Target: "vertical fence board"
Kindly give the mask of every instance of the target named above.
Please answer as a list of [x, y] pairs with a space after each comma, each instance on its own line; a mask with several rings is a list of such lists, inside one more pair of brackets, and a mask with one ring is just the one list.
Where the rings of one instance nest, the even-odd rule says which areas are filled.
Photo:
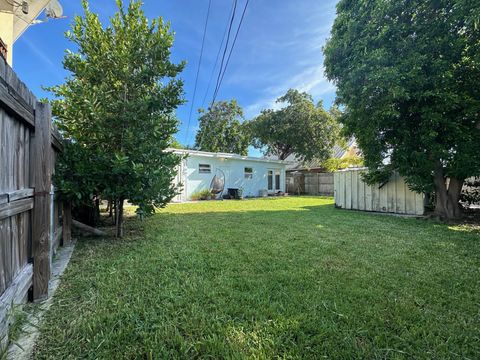
[[64, 202], [63, 204], [62, 223], [62, 227], [63, 245], [68, 245], [71, 241], [71, 225], [72, 221], [71, 214], [71, 203], [69, 202]]
[[2, 236], [4, 245], [3, 250], [4, 248], [4, 258], [3, 258], [5, 269], [4, 271], [5, 275], [5, 282], [7, 287], [9, 285], [12, 278], [13, 269], [12, 268], [12, 261], [11, 252], [12, 254], [11, 225], [10, 218], [8, 218], [0, 221], [0, 227], [2, 230]]
[[354, 209], [358, 209], [358, 172], [353, 172], [351, 173], [352, 183], [352, 191], [351, 208]]
[[363, 181], [361, 175], [363, 174], [360, 172], [358, 172], [358, 209], [361, 210], [365, 210], [366, 206], [365, 186], [365, 184]]
[[386, 211], [389, 212], [393, 213], [395, 212], [396, 204], [396, 174], [392, 174], [388, 182], [385, 186], [386, 186], [387, 196], [387, 207]]
[[405, 200], [406, 204], [406, 213], [411, 214], [417, 213], [416, 212], [415, 197], [415, 193], [411, 192], [409, 194], [408, 192]]
[[423, 215], [424, 213], [424, 198], [423, 194], [418, 193], [414, 193], [415, 195], [416, 206], [415, 207], [415, 214], [419, 215]]
[[334, 176], [335, 198], [335, 204], [340, 207], [348, 209], [352, 209], [381, 212], [386, 212], [403, 214], [420, 215], [424, 215], [424, 195], [410, 190], [406, 184], [404, 179], [397, 173], [393, 174], [388, 182], [381, 186], [378, 184], [368, 185], [362, 181], [362, 169], [351, 169], [338, 171]]
[[35, 196], [35, 203], [33, 211], [33, 227], [32, 232], [33, 240], [32, 249], [34, 258], [33, 291], [34, 299], [45, 299], [48, 295], [48, 285], [50, 277], [50, 262], [49, 258], [50, 248], [50, 236], [49, 232], [50, 214], [50, 196], [52, 167], [51, 162], [51, 114], [50, 105], [38, 102], [36, 105], [36, 114], [35, 119], [36, 125], [35, 134], [32, 140], [33, 149], [32, 168], [34, 180]]
[[[0, 107], [0, 169], [2, 169], [0, 172], [0, 193], [7, 191], [6, 186], [7, 172], [2, 170], [7, 168], [7, 166], [5, 161], [6, 157], [6, 115], [4, 110]], [[0, 295], [5, 290], [7, 285], [6, 262], [6, 256], [7, 258], [6, 250], [7, 234], [5, 226], [5, 220], [0, 220]]]
[[335, 173], [334, 174], [334, 202], [337, 207], [338, 205], [338, 190], [339, 180], [338, 182], [339, 173], [337, 172]]
[[405, 183], [399, 175], [396, 182], [397, 188], [397, 196], [396, 213], [403, 214], [407, 213], [406, 212], [405, 199], [406, 201], [406, 193], [405, 191], [406, 185]]
[[7, 231], [5, 227], [6, 220], [0, 220], [0, 261], [0, 293], [3, 293], [5, 291], [7, 284], [7, 270], [6, 265], [7, 267], [6, 259], [8, 255], [6, 251], [7, 239]]
[[4, 110], [0, 107], [0, 169], [3, 169], [0, 172], [0, 193], [5, 192], [6, 188], [6, 181], [7, 171], [3, 170], [8, 168], [5, 161], [6, 157], [6, 114]]
[[351, 209], [352, 207], [352, 173], [350, 172], [345, 172], [345, 208], [347, 209]]

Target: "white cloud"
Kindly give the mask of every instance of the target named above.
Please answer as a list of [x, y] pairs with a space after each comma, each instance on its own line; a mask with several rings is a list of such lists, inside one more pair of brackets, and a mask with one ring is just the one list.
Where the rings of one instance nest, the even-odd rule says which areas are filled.
[[297, 75], [283, 82], [279, 85], [272, 86], [264, 90], [269, 95], [262, 98], [256, 102], [245, 107], [244, 111], [247, 119], [252, 118], [259, 114], [262, 109], [279, 109], [281, 104], [276, 103], [276, 99], [286, 93], [290, 88], [311, 94], [316, 101], [324, 95], [335, 91], [334, 85], [327, 80], [324, 74], [322, 65], [312, 65]]
[[334, 85], [327, 80], [324, 73], [322, 48], [328, 38], [335, 14], [335, 1], [318, 3], [313, 1], [299, 2], [292, 3], [282, 9], [284, 16], [291, 15], [296, 18], [287, 21], [289, 30], [273, 33], [268, 31], [262, 32], [260, 27], [254, 36], [250, 36], [248, 43], [249, 47], [242, 55], [242, 60], [236, 67], [237, 72], [231, 74], [228, 85], [254, 89], [257, 94], [257, 98], [245, 107], [246, 118], [251, 118], [259, 114], [262, 109], [269, 108], [277, 108], [282, 105], [275, 103], [276, 99], [285, 94], [287, 90], [291, 88], [311, 94], [316, 102], [325, 96], [331, 99], [335, 90]]

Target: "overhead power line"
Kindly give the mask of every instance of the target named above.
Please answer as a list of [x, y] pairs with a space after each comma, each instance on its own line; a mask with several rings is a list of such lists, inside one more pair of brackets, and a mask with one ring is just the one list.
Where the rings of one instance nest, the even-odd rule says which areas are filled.
[[195, 101], [197, 87], [199, 75], [202, 59], [207, 28], [209, 17], [211, 5], [211, 0], [209, 0], [204, 28], [201, 48], [199, 60], [196, 75], [193, 95], [189, 113], [189, 116], [187, 126], [186, 134], [185, 143], [188, 144], [190, 125], [192, 113]]
[[226, 63], [224, 69], [220, 68], [219, 76], [217, 81], [217, 85], [214, 94], [211, 104], [212, 104], [212, 106], [215, 101], [217, 96], [226, 71], [232, 54], [234, 48], [240, 31], [249, 2], [249, 0], [247, 0], [244, 7], [234, 39], [232, 43]]
[[[229, 27], [227, 35], [227, 41], [226, 41], [223, 53], [220, 67], [219, 72], [217, 79], [213, 98], [215, 99], [217, 93], [218, 85], [219, 85], [223, 67], [225, 57], [228, 47], [230, 36], [231, 31], [235, 16], [237, 3], [237, 0], [234, 1], [234, 6], [231, 18], [230, 20]], [[212, 103], [210, 104], [213, 104], [213, 100]]]
[[218, 63], [223, 45], [226, 38], [227, 33], [229, 26], [229, 20], [233, 11], [234, 7], [234, 3], [232, 0], [232, 6], [231, 8], [229, 17], [227, 19], [227, 23], [226, 21], [224, 32], [222, 36], [222, 40], [217, 53], [215, 62], [211, 72], [206, 91], [205, 92], [202, 102], [202, 107], [204, 107], [205, 102], [208, 95], [213, 78], [214, 73]]

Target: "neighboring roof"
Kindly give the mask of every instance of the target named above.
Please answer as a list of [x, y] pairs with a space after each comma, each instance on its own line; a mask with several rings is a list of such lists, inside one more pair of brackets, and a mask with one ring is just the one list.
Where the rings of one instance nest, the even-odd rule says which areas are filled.
[[344, 147], [344, 148], [337, 145], [335, 145], [333, 149], [333, 153], [332, 158], [343, 158], [350, 148], [351, 148], [357, 145], [356, 143], [356, 139], [353, 137], [351, 137], [347, 142], [346, 147]]
[[[315, 159], [310, 161], [301, 161], [296, 158], [295, 154], [293, 154], [284, 159], [287, 164], [286, 170], [289, 171], [310, 170], [315, 169], [321, 169], [322, 166], [321, 162]], [[342, 147], [338, 145], [335, 145], [332, 152], [332, 158], [335, 158], [339, 159], [343, 158], [352, 147], [356, 147], [356, 141], [354, 137], [352, 137], [346, 142], [346, 147]], [[269, 159], [275, 159], [275, 156], [269, 156]]]
[[181, 155], [197, 156], [209, 158], [215, 158], [232, 159], [248, 161], [252, 161], [270, 163], [280, 164], [284, 165], [288, 163], [287, 162], [279, 160], [272, 159], [238, 155], [239, 154], [227, 153], [222, 153], [218, 152], [218, 153], [202, 151], [194, 150], [168, 148], [165, 150]]

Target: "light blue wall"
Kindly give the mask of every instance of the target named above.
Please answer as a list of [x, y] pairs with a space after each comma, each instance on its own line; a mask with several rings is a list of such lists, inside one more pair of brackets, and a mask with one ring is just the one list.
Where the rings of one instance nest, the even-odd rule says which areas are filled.
[[[227, 158], [208, 157], [191, 154], [184, 161], [183, 172], [180, 177], [184, 185], [182, 196], [178, 196], [178, 200], [190, 200], [191, 195], [195, 192], [205, 189], [209, 189], [212, 180], [219, 167], [225, 174], [226, 179], [225, 188], [225, 194], [228, 188], [243, 188], [243, 196], [259, 196], [260, 190], [267, 190], [267, 170], [280, 171], [280, 191], [285, 192], [285, 164]], [[211, 164], [211, 174], [199, 173], [199, 164]], [[253, 168], [253, 179], [246, 179], [244, 175], [244, 167], [249, 167]]]

